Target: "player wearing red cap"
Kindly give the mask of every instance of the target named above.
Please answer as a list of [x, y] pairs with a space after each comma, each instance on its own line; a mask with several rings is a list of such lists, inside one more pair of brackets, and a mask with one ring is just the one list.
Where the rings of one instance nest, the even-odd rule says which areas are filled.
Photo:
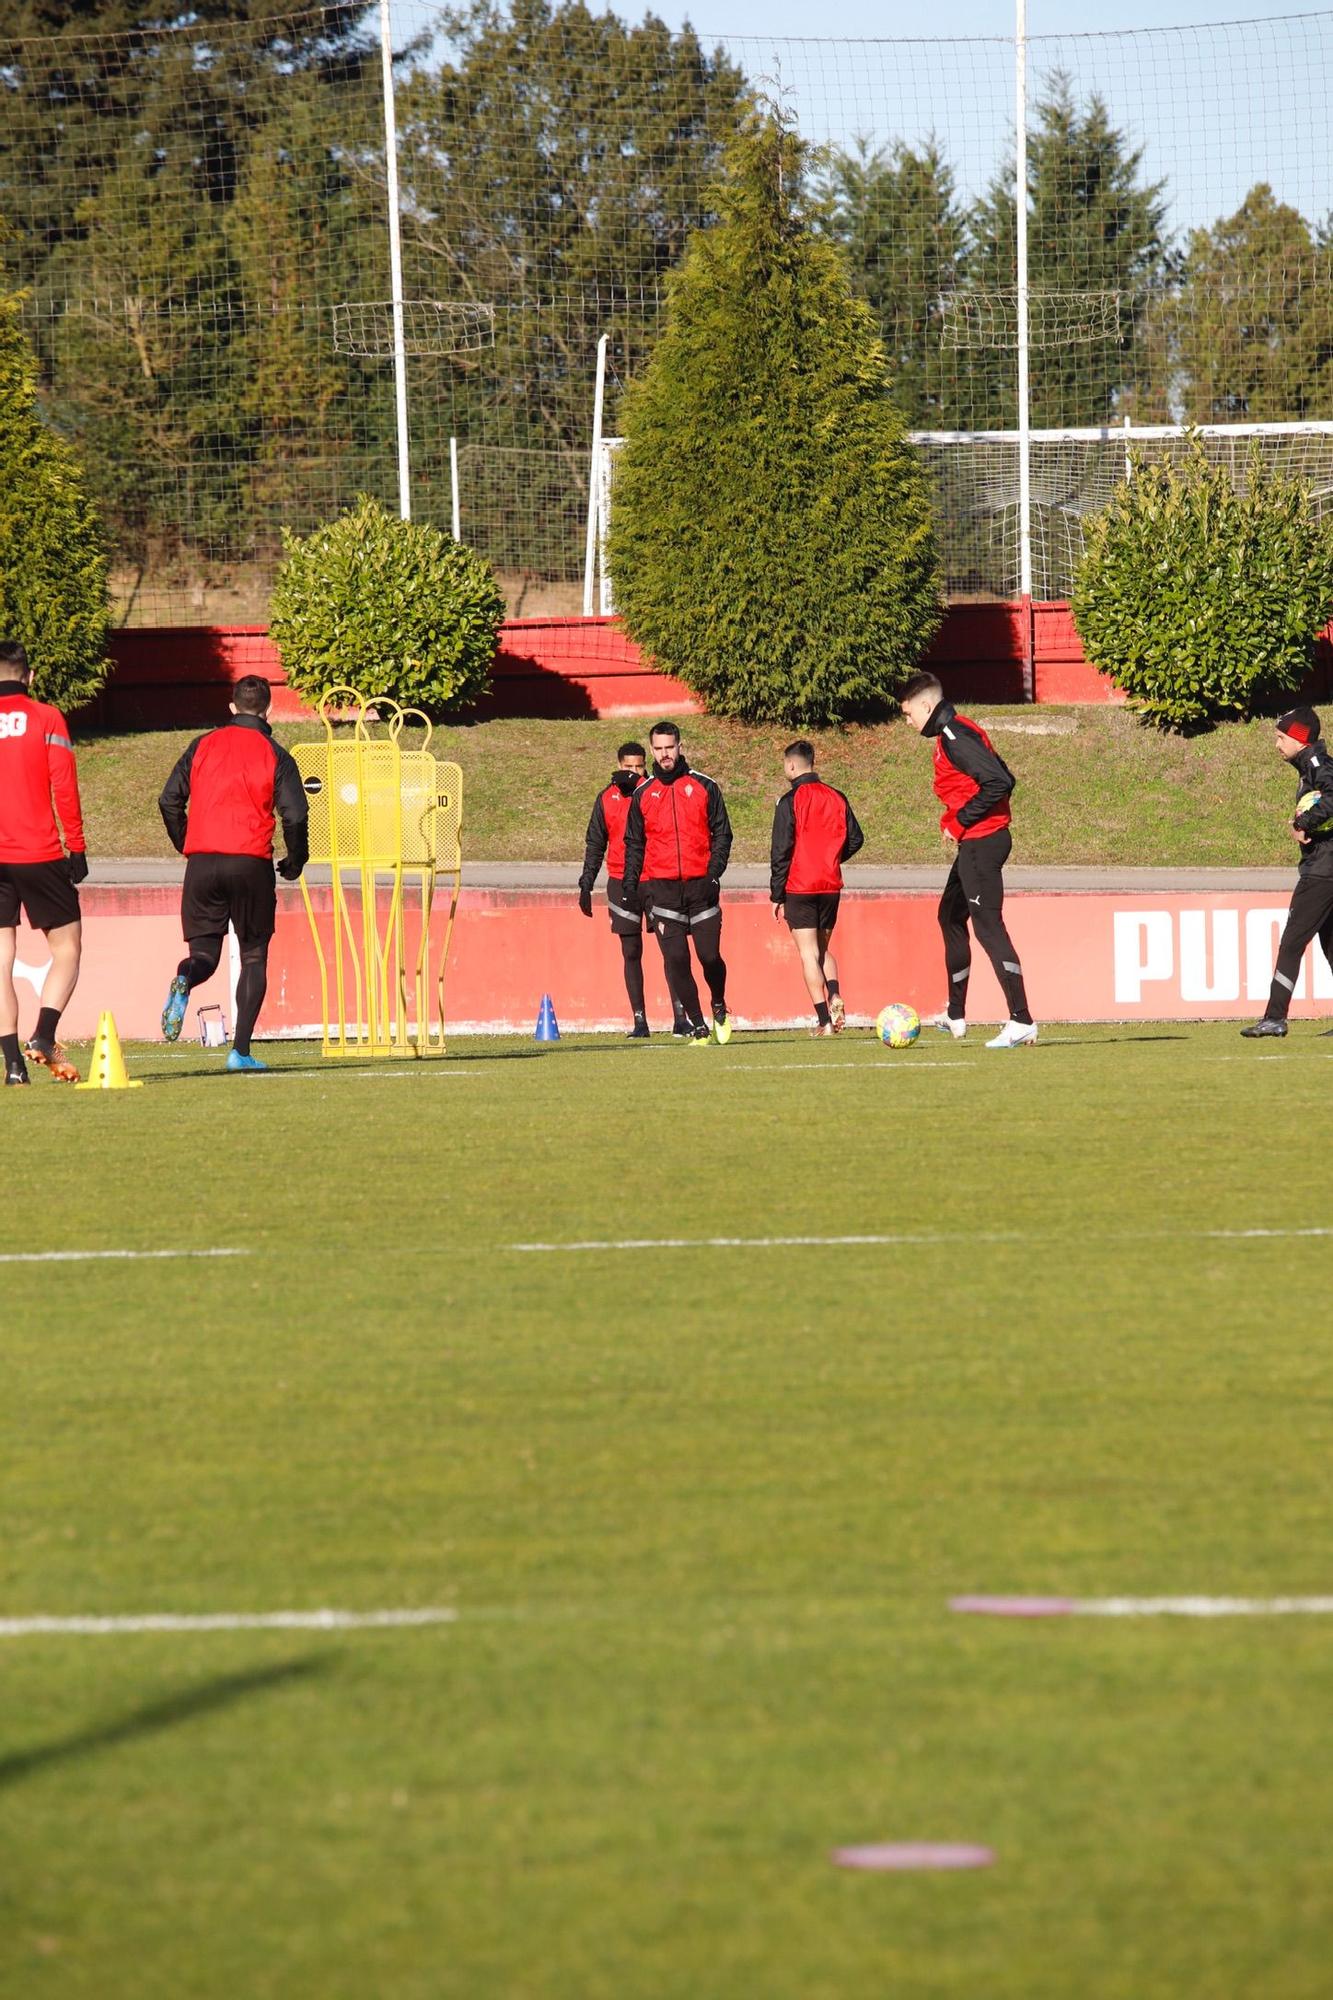
[[1288, 1033], [1287, 1016], [1305, 950], [1316, 935], [1327, 959], [1333, 964], [1333, 759], [1322, 739], [1319, 716], [1311, 707], [1300, 705], [1286, 711], [1276, 722], [1276, 751], [1295, 768], [1299, 801], [1290, 826], [1300, 849], [1299, 873], [1280, 943], [1265, 1016], [1240, 1032], [1247, 1038], [1283, 1037]]
[[[76, 767], [67, 723], [57, 709], [33, 699], [30, 690], [32, 674], [25, 648], [14, 642], [0, 643], [0, 1041], [7, 1087], [29, 1083], [24, 1053], [61, 1082], [78, 1082], [78, 1073], [57, 1042], [57, 1027], [77, 983], [81, 952], [81, 914], [77, 886], [88, 874]], [[45, 937], [51, 958], [41, 988], [36, 1030], [23, 1051], [18, 1036], [19, 1011], [14, 977], [20, 909]]]

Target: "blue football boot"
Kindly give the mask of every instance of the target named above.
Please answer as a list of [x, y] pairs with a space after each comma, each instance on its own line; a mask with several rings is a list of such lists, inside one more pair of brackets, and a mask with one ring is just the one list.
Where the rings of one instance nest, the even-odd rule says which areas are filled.
[[164, 1039], [171, 1044], [179, 1039], [188, 1003], [189, 989], [184, 978], [178, 974], [172, 979], [166, 1003], [161, 1013], [161, 1026]]
[[229, 1073], [269, 1073], [269, 1066], [251, 1055], [239, 1051], [233, 1048], [229, 1053], [226, 1066]]

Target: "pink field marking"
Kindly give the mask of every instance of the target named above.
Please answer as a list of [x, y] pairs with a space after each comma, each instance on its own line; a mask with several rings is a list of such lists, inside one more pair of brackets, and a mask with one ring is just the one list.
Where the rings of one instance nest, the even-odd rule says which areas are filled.
[[995, 1859], [992, 1849], [977, 1845], [911, 1842], [858, 1845], [834, 1850], [830, 1859], [839, 1867], [874, 1872], [945, 1871], [976, 1869], [991, 1866]]
[[996, 1596], [961, 1596], [950, 1599], [950, 1610], [960, 1613], [1031, 1619], [1074, 1615], [1077, 1608], [1076, 1601], [1069, 1598], [1025, 1596], [1004, 1597]]

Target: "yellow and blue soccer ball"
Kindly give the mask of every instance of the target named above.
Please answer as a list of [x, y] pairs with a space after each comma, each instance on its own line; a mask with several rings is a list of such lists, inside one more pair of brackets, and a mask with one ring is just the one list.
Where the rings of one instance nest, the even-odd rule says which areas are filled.
[[879, 1039], [890, 1048], [901, 1049], [911, 1046], [919, 1037], [921, 1024], [917, 1012], [910, 1006], [904, 1003], [891, 1003], [881, 1010], [876, 1021], [876, 1031]]
[[[1323, 798], [1323, 794], [1317, 790], [1311, 790], [1302, 794], [1297, 801], [1296, 816], [1300, 816], [1314, 808]], [[1333, 825], [1333, 817], [1325, 820], [1315, 830], [1321, 832]]]

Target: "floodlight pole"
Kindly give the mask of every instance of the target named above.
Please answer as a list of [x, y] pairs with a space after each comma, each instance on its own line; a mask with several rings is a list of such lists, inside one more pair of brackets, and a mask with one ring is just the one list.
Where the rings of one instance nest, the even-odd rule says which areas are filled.
[[585, 548], [585, 561], [583, 599], [583, 616], [588, 617], [594, 614], [594, 589], [595, 569], [599, 545], [599, 500], [603, 429], [605, 381], [608, 335], [599, 337], [597, 348], [591, 458]]
[[457, 439], [456, 435], [451, 435], [449, 443], [450, 460], [451, 512], [452, 539], [456, 542], [461, 541], [461, 511]]
[[1016, 0], [1015, 53], [1015, 191], [1016, 217], [1017, 393], [1018, 408], [1020, 580], [1024, 642], [1024, 691], [1026, 700], [1035, 700], [1035, 676], [1032, 595], [1029, 332], [1027, 142], [1027, 0]]
[[398, 167], [395, 91], [394, 87], [391, 14], [391, 0], [380, 0], [380, 30], [388, 209], [399, 494], [400, 516], [405, 520], [411, 519], [410, 465]]

